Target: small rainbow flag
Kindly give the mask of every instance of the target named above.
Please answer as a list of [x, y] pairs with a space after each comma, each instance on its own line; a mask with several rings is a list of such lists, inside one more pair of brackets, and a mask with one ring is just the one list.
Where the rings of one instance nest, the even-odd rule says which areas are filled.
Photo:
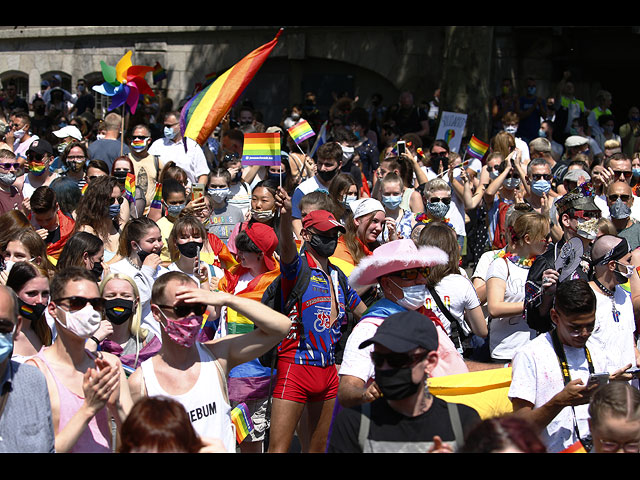
[[481, 160], [483, 158], [489, 147], [489, 145], [483, 142], [473, 135], [469, 143], [467, 150], [468, 154], [473, 157]]
[[161, 209], [162, 207], [162, 184], [158, 182], [156, 184], [154, 196], [150, 206], [150, 208]]
[[561, 453], [587, 453], [586, 448], [585, 450], [584, 446], [581, 441], [578, 440], [578, 441], [568, 447], [560, 452]]
[[241, 443], [254, 428], [254, 427], [249, 414], [248, 408], [245, 403], [241, 403], [231, 410], [231, 419], [236, 428], [236, 434], [237, 444]]
[[303, 141], [315, 135], [315, 133], [308, 122], [303, 119], [287, 130], [296, 144], [300, 144]]
[[274, 48], [283, 29], [280, 29], [273, 40], [254, 50], [225, 72], [216, 78], [214, 82], [209, 85], [196, 95], [191, 98], [184, 106], [181, 112], [180, 124], [183, 137], [191, 138], [201, 146], [208, 140], [212, 132], [231, 108], [253, 78]]
[[131, 202], [135, 202], [135, 177], [134, 173], [128, 172], [125, 181], [125, 190], [124, 194], [125, 198]]
[[86, 182], [81, 189], [81, 195], [84, 195], [88, 187], [89, 184], [90, 183]]
[[257, 165], [268, 166], [281, 164], [281, 150], [280, 135], [278, 131], [273, 133], [244, 133], [244, 141], [242, 163], [244, 165]]
[[159, 62], [156, 62], [156, 63], [153, 69], [152, 74], [154, 84], [158, 84], [163, 79], [167, 78], [166, 70], [163, 68]]

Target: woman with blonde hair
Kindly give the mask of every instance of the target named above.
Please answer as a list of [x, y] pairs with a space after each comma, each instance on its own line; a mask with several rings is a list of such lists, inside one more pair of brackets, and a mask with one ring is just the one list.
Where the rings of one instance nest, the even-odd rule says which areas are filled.
[[118, 273], [113, 273], [106, 276], [99, 285], [100, 294], [105, 300], [104, 317], [97, 332], [87, 340], [86, 349], [94, 352], [98, 350], [109, 352], [119, 357], [127, 375], [133, 372], [143, 361], [157, 353], [161, 345], [159, 338], [141, 325], [142, 317], [142, 309], [140, 305], [140, 295], [137, 285], [131, 277]]
[[489, 328], [490, 354], [494, 362], [509, 363], [518, 349], [535, 337], [536, 332], [528, 327], [526, 320], [523, 318], [525, 287], [529, 270], [536, 257], [546, 251], [550, 238], [550, 225], [548, 217], [536, 212], [529, 212], [519, 216], [508, 229], [508, 244], [506, 248], [497, 252], [487, 272], [487, 308], [491, 317]]

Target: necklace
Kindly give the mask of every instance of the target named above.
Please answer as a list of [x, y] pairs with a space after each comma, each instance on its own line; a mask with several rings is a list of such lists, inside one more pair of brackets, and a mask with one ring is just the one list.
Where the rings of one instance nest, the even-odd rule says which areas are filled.
[[530, 268], [534, 261], [536, 256], [531, 257], [527, 258], [523, 258], [510, 252], [508, 252], [503, 249], [498, 252], [494, 255], [494, 259], [499, 258], [505, 258], [515, 264], [524, 268]]
[[141, 266], [139, 266], [133, 262], [131, 260], [129, 257], [126, 257], [127, 260], [129, 264], [138, 270], [141, 270]]
[[609, 297], [612, 303], [612, 315], [615, 323], [619, 323], [620, 313], [617, 308], [614, 296], [615, 292], [611, 290], [606, 287], [596, 278], [594, 278], [594, 282], [599, 289], [607, 296]]

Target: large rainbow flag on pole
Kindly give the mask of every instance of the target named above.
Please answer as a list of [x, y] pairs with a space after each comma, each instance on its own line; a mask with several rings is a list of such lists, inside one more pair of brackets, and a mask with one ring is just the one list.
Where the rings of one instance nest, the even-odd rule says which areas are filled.
[[181, 112], [180, 124], [183, 137], [190, 138], [202, 146], [222, 119], [228, 112], [262, 65], [276, 45], [283, 30], [281, 27], [274, 39], [268, 43], [263, 45], [250, 53], [220, 76], [216, 80], [193, 97], [185, 104]]
[[489, 147], [489, 145], [483, 142], [473, 135], [469, 142], [467, 150], [468, 154], [473, 157], [481, 160], [484, 156]]
[[278, 131], [273, 133], [245, 133], [244, 137], [242, 165], [255, 165], [268, 166], [281, 164], [281, 150], [280, 135]]

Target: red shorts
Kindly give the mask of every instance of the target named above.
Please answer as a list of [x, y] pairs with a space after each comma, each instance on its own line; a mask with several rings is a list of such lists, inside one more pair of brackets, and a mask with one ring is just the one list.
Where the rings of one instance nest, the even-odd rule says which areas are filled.
[[274, 398], [294, 401], [302, 403], [324, 401], [336, 398], [339, 384], [339, 380], [335, 365], [324, 367], [294, 364], [295, 363], [279, 362], [277, 366], [277, 377], [273, 395]]

